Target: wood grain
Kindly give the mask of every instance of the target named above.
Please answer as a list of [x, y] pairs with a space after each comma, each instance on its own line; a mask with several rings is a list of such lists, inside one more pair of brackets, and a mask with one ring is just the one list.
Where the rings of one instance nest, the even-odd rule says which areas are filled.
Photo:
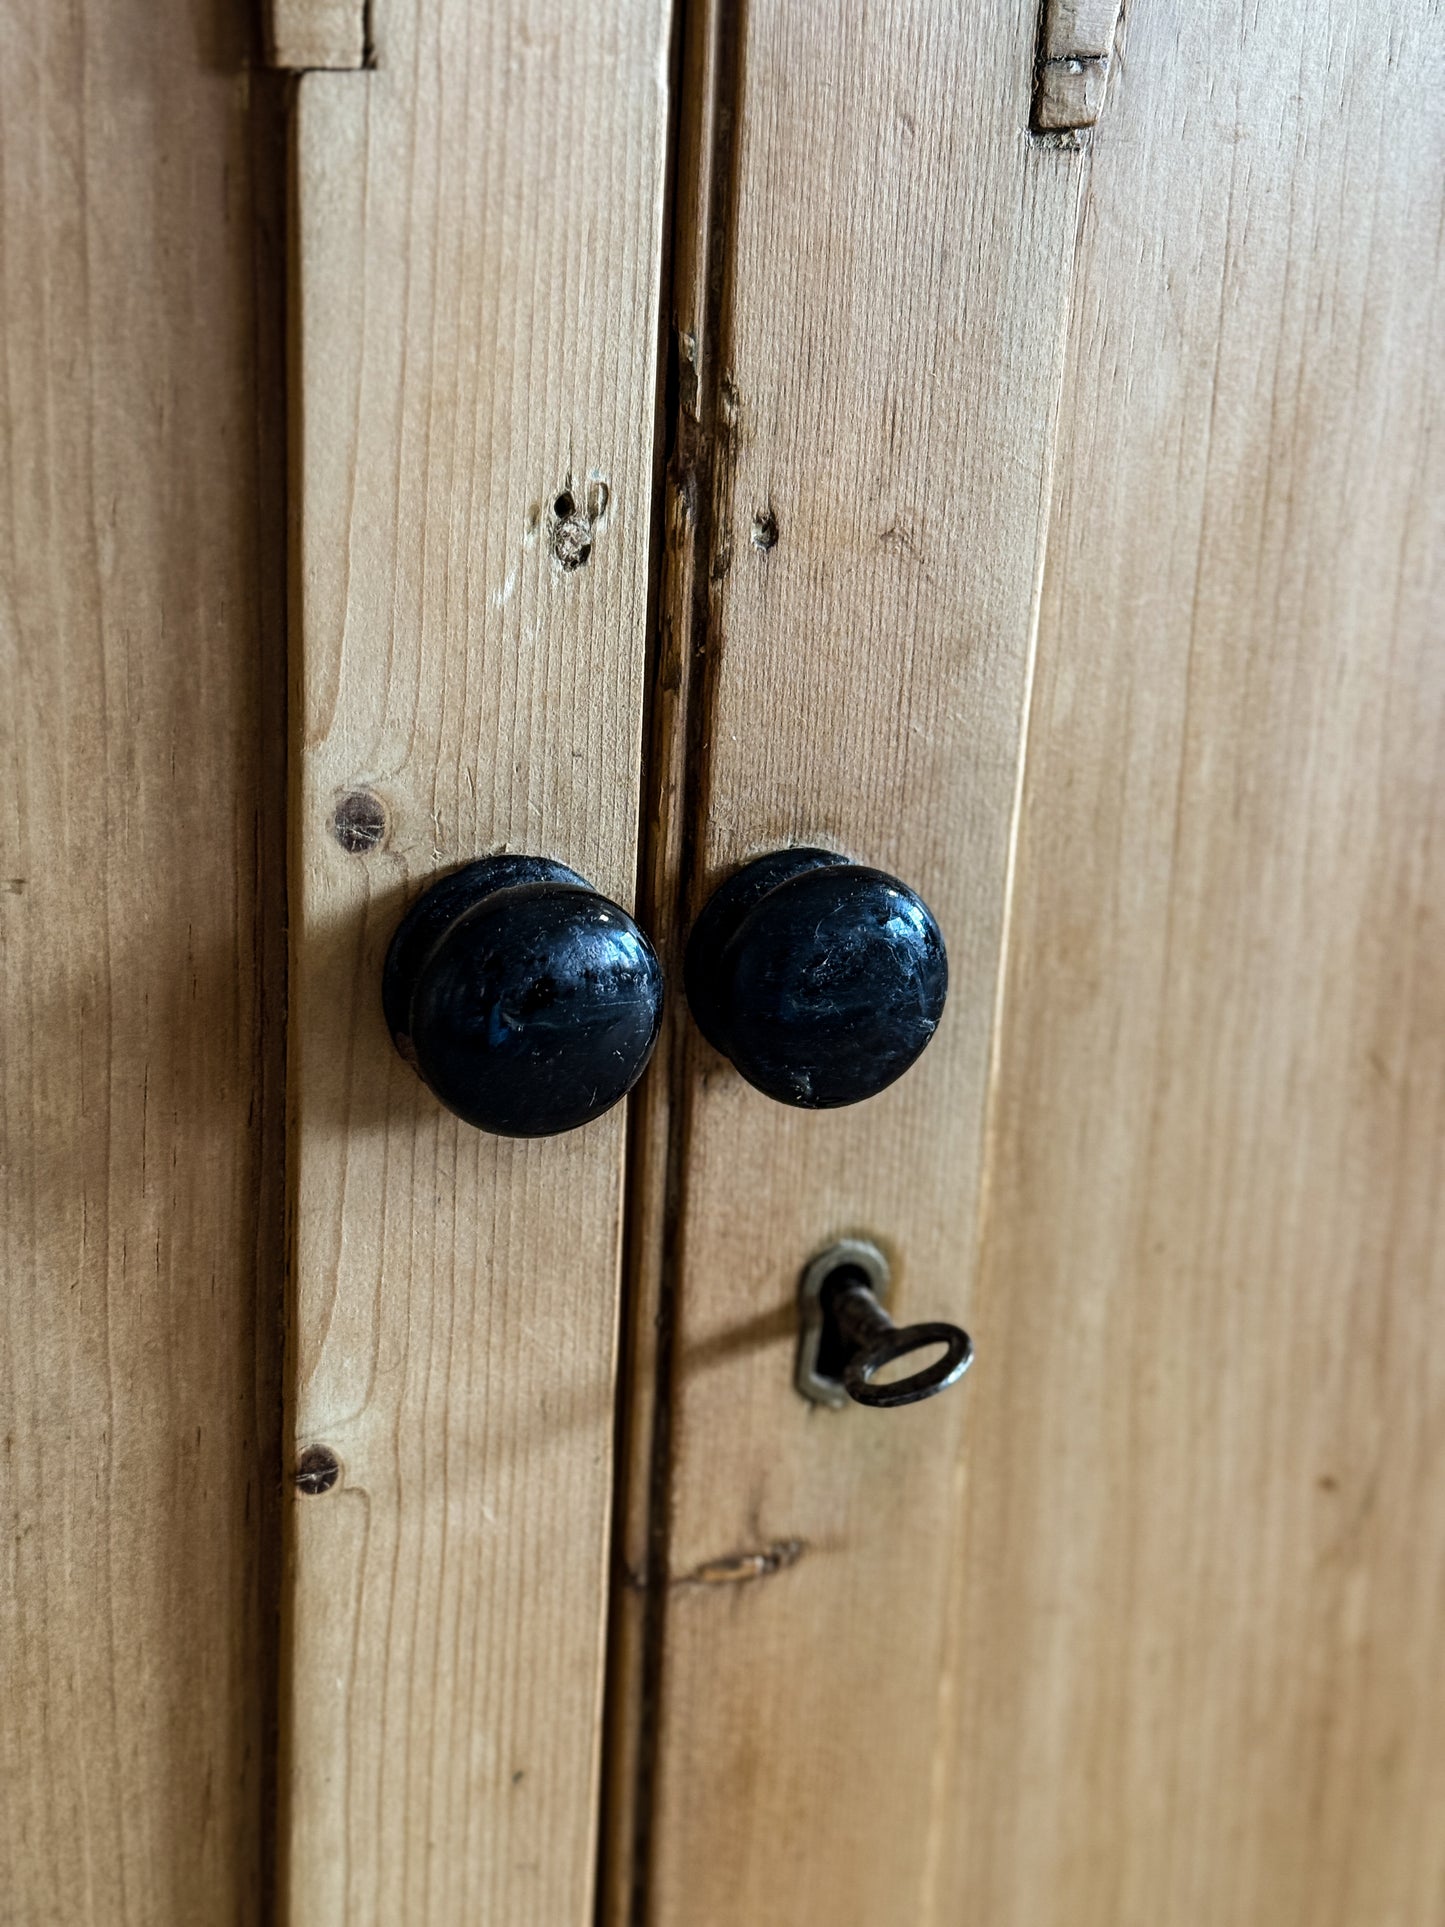
[[[702, 890], [737, 860], [788, 840], [825, 841], [898, 870], [939, 909], [955, 963], [951, 1010], [930, 1053], [895, 1091], [855, 1112], [811, 1117], [770, 1107], [701, 1047], [666, 1124], [681, 1152], [653, 1301], [665, 1319], [649, 1539], [631, 1522], [628, 1585], [648, 1585], [653, 1657], [640, 1682], [642, 1804], [614, 1919], [1032, 1927], [1398, 1927], [1441, 1918], [1445, 1386], [1431, 1347], [1445, 1304], [1437, 1218], [1445, 1143], [1441, 832], [1440, 138], [1426, 8], [1407, 0], [1389, 17], [1335, 4], [1316, 59], [1288, 7], [1133, 9], [1109, 112], [1084, 150], [1026, 140], [1032, 19], [989, 22], [974, 43], [909, 9], [825, 35], [813, 8], [750, 9], [737, 65], [712, 70], [737, 127], [735, 211], [710, 237], [724, 273], [710, 437], [728, 511], [697, 538], [707, 589], [686, 780]], [[790, 1390], [796, 1273], [813, 1249], [848, 1231], [879, 1236], [896, 1261], [903, 1314], [963, 1317], [979, 1347], [966, 1394], [899, 1415], [809, 1411]], [[682, 610], [700, 570], [678, 555], [664, 607]], [[1050, 438], [1060, 388], [1062, 437], [1051, 509]], [[1037, 697], [1028, 704], [1031, 615], [1039, 618]], [[1008, 890], [1012, 778], [1022, 783]]]
[[639, 1804], [613, 1838], [614, 1854], [636, 1849], [630, 1898], [608, 1898], [657, 1922], [905, 1921], [920, 1892], [930, 1812], [916, 1762], [946, 1716], [936, 1694], [949, 1566], [938, 1523], [953, 1518], [960, 1399], [901, 1415], [819, 1412], [792, 1390], [798, 1274], [818, 1247], [847, 1232], [877, 1236], [895, 1256], [903, 1316], [966, 1313], [997, 967], [1082, 158], [1027, 141], [1038, 14], [1021, 4], [966, 21], [940, 10], [895, 9], [887, 25], [808, 5], [693, 15], [713, 54], [686, 70], [716, 86], [715, 141], [694, 163], [709, 176], [701, 277], [683, 269], [679, 332], [697, 343], [693, 374], [679, 355], [679, 450], [695, 408], [700, 449], [673, 481], [694, 539], [671, 556], [666, 617], [697, 652], [686, 774], [671, 790], [688, 813], [690, 908], [738, 861], [792, 841], [823, 842], [895, 871], [921, 890], [943, 920], [955, 971], [953, 1004], [935, 1045], [907, 1081], [858, 1111], [806, 1114], [770, 1104], [698, 1044], [670, 1128], [682, 1154], [670, 1190], [657, 1300], [672, 1316], [657, 1439], [667, 1464], [647, 1546], [632, 1520], [627, 1584], [646, 1583], [654, 1667], [618, 1680], [652, 1721]]
[[[382, 952], [405, 902], [457, 861], [502, 848], [559, 857], [624, 904], [635, 890], [651, 518], [668, 18], [661, 2], [584, 18], [569, 6], [396, 3], [378, 19], [375, 72], [301, 78], [296, 133], [297, 673], [293, 917], [294, 1450], [335, 1454], [338, 1482], [294, 1497], [288, 1613], [287, 1905], [297, 1925], [464, 1921], [580, 1927], [591, 1918], [611, 1470], [624, 1118], [620, 1111], [555, 1141], [486, 1138], [445, 1114], [391, 1049], [378, 1004]], [[585, 565], [561, 566], [557, 502], [566, 493], [592, 523]]]
[[19, 1927], [161, 1927], [261, 1920], [265, 1908], [267, 1763], [274, 1720], [274, 1562], [282, 1258], [280, 1070], [284, 666], [280, 435], [282, 145], [237, 14], [160, 0], [0, 8], [0, 447], [6, 487], [0, 530], [0, 1241], [0, 1437], [0, 1918]]
[[937, 1877], [919, 1920], [1011, 1927], [1419, 1927], [1445, 1919], [1445, 1367], [1438, 1338], [1445, 1320], [1445, 1017], [1440, 968], [1445, 910], [1445, 521], [1440, 250], [1445, 127], [1420, 75], [1441, 69], [1432, 7], [1332, 5], [1317, 22], [1329, 61], [1305, 51], [1294, 8], [1196, 4], [1130, 9], [1124, 80], [1096, 137], [1070, 340], [1056, 506], [1048, 550], [975, 1333], [979, 1346], [951, 1634], [952, 1748], [936, 1765]]

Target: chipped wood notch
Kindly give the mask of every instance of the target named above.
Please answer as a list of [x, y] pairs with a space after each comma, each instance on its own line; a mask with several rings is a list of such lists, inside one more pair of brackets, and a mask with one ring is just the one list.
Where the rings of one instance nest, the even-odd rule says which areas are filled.
[[1120, 0], [1044, 0], [1031, 122], [1035, 133], [1059, 133], [1095, 126], [1102, 111], [1120, 16]]

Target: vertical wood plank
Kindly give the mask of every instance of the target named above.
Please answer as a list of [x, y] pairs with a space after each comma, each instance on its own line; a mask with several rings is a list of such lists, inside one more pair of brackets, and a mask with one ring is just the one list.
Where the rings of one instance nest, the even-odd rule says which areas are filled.
[[[397, 3], [378, 18], [375, 72], [301, 78], [296, 134], [297, 659], [293, 1029], [295, 1284], [292, 1433], [298, 1466], [323, 1449], [341, 1468], [328, 1490], [297, 1489], [291, 1521], [287, 1795], [289, 1912], [297, 1924], [491, 1921], [581, 1927], [591, 1916], [611, 1471], [624, 1117], [620, 1111], [555, 1141], [506, 1141], [479, 1135], [442, 1111], [393, 1052], [378, 1008], [382, 955], [400, 911], [424, 883], [461, 860], [502, 848], [559, 857], [624, 904], [634, 896], [653, 483], [656, 345], [669, 19], [662, 1], [583, 16], [570, 6]], [[563, 520], [589, 519], [590, 555], [569, 570]]]
[[282, 129], [233, 12], [152, 0], [0, 8], [0, 685], [0, 1918], [29, 1927], [157, 1927], [261, 1920], [266, 1904], [266, 1770], [274, 1719], [274, 1541], [282, 1274], [280, 1063], [284, 665], [280, 368]]
[[1028, 761], [976, 1329], [979, 1345], [951, 1668], [960, 1683], [952, 1754], [938, 1780], [939, 1878], [925, 1920], [1009, 1927], [1405, 1927], [1439, 1919], [1445, 1890], [1445, 1365], [1444, 1361], [1445, 1018], [1440, 969], [1445, 913], [1445, 521], [1441, 301], [1442, 135], [1437, 17], [1421, 0], [1325, 6], [1304, 45], [1296, 9], [1192, 4], [1128, 9], [1128, 59], [1095, 146], [1072, 326]]
[[681, 273], [678, 325], [698, 359], [679, 358], [676, 505], [693, 536], [672, 555], [664, 615], [696, 653], [684, 774], [658, 794], [688, 814], [676, 860], [691, 907], [746, 858], [791, 842], [820, 842], [895, 871], [920, 889], [942, 919], [954, 968], [951, 1006], [936, 1041], [907, 1080], [854, 1111], [806, 1114], [771, 1104], [698, 1043], [667, 1125], [680, 1147], [651, 1297], [673, 1315], [657, 1437], [668, 1478], [654, 1494], [651, 1548], [632, 1524], [626, 1585], [646, 1585], [652, 1664], [618, 1676], [651, 1723], [631, 1906], [658, 1923], [912, 1920], [927, 1878], [928, 1763], [951, 1714], [939, 1689], [962, 1397], [904, 1414], [820, 1412], [792, 1389], [798, 1274], [820, 1246], [845, 1233], [874, 1235], [893, 1253], [902, 1316], [966, 1317], [1000, 939], [1083, 155], [1027, 138], [1038, 15], [1020, 3], [970, 17], [942, 8], [835, 9], [800, 4], [703, 11], [711, 55], [688, 70], [714, 88], [714, 142], [696, 157], [708, 204], [693, 215], [694, 273]]

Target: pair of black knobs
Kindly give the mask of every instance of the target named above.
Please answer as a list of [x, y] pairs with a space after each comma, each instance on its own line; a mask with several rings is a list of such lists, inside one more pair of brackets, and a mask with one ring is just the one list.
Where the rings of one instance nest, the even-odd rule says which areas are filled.
[[[640, 1078], [657, 1040], [663, 1005], [662, 966], [633, 918], [560, 863], [535, 857], [494, 856], [471, 863], [441, 879], [407, 913], [394, 936], [385, 967], [383, 1008], [397, 1047], [443, 1104], [481, 1130], [517, 1137], [552, 1135], [584, 1125], [619, 1101]], [[891, 876], [819, 849], [788, 849], [747, 864], [717, 890], [696, 920], [685, 958], [685, 986], [691, 1010], [704, 1036], [760, 1091], [791, 1105], [829, 1109], [872, 1097], [904, 1073], [928, 1043], [941, 1017], [947, 986], [946, 950], [936, 920], [916, 893]]]

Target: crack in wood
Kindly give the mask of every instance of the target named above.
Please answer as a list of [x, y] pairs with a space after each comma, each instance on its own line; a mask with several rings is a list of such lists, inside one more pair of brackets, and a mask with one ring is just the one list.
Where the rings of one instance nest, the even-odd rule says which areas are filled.
[[774, 1541], [765, 1547], [727, 1554], [704, 1562], [689, 1573], [678, 1577], [672, 1583], [679, 1586], [715, 1586], [747, 1583], [767, 1577], [796, 1565], [807, 1550], [806, 1542], [795, 1537]]

